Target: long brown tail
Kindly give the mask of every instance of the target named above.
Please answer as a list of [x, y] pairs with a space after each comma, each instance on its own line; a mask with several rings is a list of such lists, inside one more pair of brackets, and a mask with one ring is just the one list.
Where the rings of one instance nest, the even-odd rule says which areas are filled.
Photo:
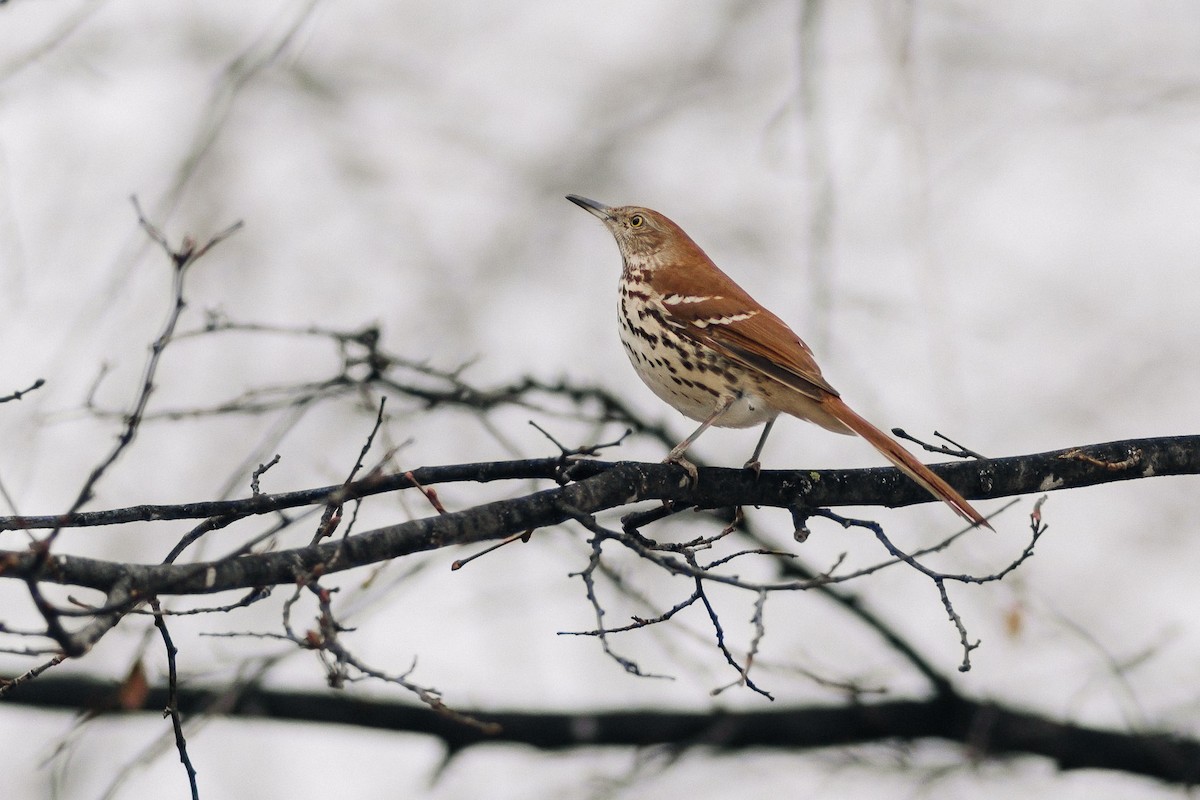
[[986, 519], [944, 480], [933, 472], [896, 441], [855, 412], [837, 396], [822, 397], [820, 405], [831, 415], [867, 441], [895, 466], [938, 499], [943, 501], [962, 517], [977, 525], [992, 528]]

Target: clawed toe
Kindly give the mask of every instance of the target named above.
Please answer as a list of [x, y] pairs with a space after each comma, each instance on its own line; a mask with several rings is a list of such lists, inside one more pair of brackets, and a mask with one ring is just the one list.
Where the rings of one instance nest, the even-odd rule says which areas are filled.
[[683, 468], [687, 473], [689, 477], [691, 485], [695, 486], [698, 481], [698, 469], [693, 463], [687, 460], [680, 454], [676, 454], [673, 452], [667, 456], [662, 463], [673, 463]]

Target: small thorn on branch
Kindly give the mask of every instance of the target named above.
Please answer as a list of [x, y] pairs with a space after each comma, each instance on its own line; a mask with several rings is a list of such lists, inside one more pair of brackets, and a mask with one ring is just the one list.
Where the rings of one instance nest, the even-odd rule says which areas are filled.
[[12, 401], [19, 401], [27, 394], [40, 388], [45, 385], [45, 379], [38, 378], [28, 387], [22, 390], [14, 390], [11, 394], [4, 396], [0, 396], [0, 403]]
[[533, 532], [533, 528], [520, 533], [513, 534], [494, 544], [474, 554], [463, 559], [458, 559], [451, 563], [451, 571], [457, 571], [467, 564], [510, 543], [519, 539], [525, 544], [529, 541]]
[[228, 238], [245, 225], [242, 220], [238, 220], [212, 236], [203, 244], [198, 246], [194, 237], [190, 234], [183, 237], [179, 248], [172, 247], [165, 235], [157, 226], [148, 219], [144, 213], [137, 195], [132, 195], [130, 199], [135, 209], [139, 224], [151, 239], [163, 249], [171, 258], [177, 271], [182, 271], [188, 266], [203, 256], [213, 247]]
[[565, 459], [577, 456], [597, 456], [604, 449], [620, 446], [626, 438], [632, 434], [632, 429], [627, 428], [621, 436], [611, 442], [597, 443], [589, 445], [581, 445], [575, 448], [567, 448], [545, 429], [533, 420], [529, 420], [528, 424], [536, 429], [560, 450], [561, 457]]
[[274, 466], [280, 462], [281, 456], [276, 453], [273, 458], [264, 464], [259, 464], [257, 468], [252, 473], [250, 486], [253, 496], [258, 496], [261, 494], [260, 481], [261, 476]]
[[404, 477], [410, 481], [414, 487], [421, 491], [431, 505], [438, 513], [443, 515], [448, 513], [440, 501], [436, 490], [431, 487], [426, 487], [420, 484], [415, 477], [413, 471], [408, 471], [404, 473]]
[[897, 427], [891, 429], [892, 434], [897, 437], [911, 442], [918, 445], [928, 452], [935, 453], [961, 458], [973, 458], [979, 460], [988, 460], [987, 457], [962, 445], [956, 441], [934, 430], [934, 436], [947, 442], [954, 447], [948, 447], [930, 444], [907, 433], [904, 429]]

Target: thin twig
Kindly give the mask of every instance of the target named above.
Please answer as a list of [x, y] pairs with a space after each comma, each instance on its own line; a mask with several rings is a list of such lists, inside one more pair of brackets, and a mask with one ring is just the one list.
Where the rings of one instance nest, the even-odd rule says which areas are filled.
[[178, 680], [176, 662], [177, 651], [169, 632], [158, 599], [154, 598], [150, 602], [154, 617], [154, 623], [162, 637], [168, 665], [168, 702], [163, 714], [171, 718], [176, 748], [188, 777], [192, 799], [199, 800], [197, 773], [188, 754], [186, 738], [183, 728], [182, 717], [178, 705]]
[[28, 387], [22, 390], [17, 390], [8, 395], [0, 396], [0, 403], [4, 403], [12, 401], [19, 401], [27, 394], [40, 388], [45, 384], [45, 379], [38, 378]]

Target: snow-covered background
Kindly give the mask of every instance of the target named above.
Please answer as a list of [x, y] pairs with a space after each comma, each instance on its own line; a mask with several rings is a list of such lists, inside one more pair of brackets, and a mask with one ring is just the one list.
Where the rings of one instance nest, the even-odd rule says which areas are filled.
[[[140, 0], [14, 0], [0, 7], [0, 395], [45, 377], [46, 388], [0, 408], [0, 478], [21, 513], [54, 513], [67, 505], [117, 429], [76, 411], [102, 368], [97, 401], [118, 409], [133, 397], [145, 354], [169, 306], [169, 266], [136, 225], [131, 193], [171, 237], [206, 236], [240, 218], [246, 227], [196, 266], [189, 291], [191, 328], [213, 307], [240, 321], [353, 328], [380, 323], [388, 349], [448, 369], [473, 360], [465, 376], [481, 387], [526, 375], [604, 385], [684, 435], [691, 425], [658, 404], [629, 369], [614, 332], [617, 249], [599, 223], [562, 199], [567, 192], [664, 211], [814, 346], [828, 378], [869, 419], [920, 434], [938, 428], [986, 455], [1011, 455], [1137, 436], [1194, 433], [1200, 382], [1200, 11], [1193, 3], [773, 2], [313, 2], [166, 4]], [[1043, 510], [1051, 527], [1035, 558], [1004, 584], [956, 592], [957, 608], [984, 645], [957, 684], [970, 696], [995, 697], [1064, 719], [1125, 729], [1165, 728], [1200, 736], [1200, 644], [1195, 479], [1156, 479], [1052, 495]], [[643, 764], [634, 753], [541, 754], [514, 748], [475, 748], [438, 773], [442, 750], [425, 738], [214, 720], [189, 737], [204, 796], [506, 797], [911, 796], [1173, 797], [1155, 783], [1102, 772], [1058, 774], [1037, 758], [944, 771], [964, 759], [953, 747], [921, 746], [903, 765], [888, 751], [686, 757], [680, 763]], [[631, 648], [671, 684], [626, 676], [593, 642], [554, 636], [590, 625], [581, 586], [564, 576], [587, 558], [579, 529], [563, 529], [450, 574], [447, 553], [391, 586], [385, 602], [363, 602], [357, 651], [377, 666], [435, 684], [453, 706], [562, 708], [760, 706], [759, 698], [706, 692], [731, 679], [702, 640], [686, 653], [649, 635]], [[69, 743], [71, 757], [44, 764], [73, 720], [11, 707], [0, 709], [0, 770], [10, 797], [93, 797], [166, 728], [153, 716], [93, 724]], [[92, 508], [206, 499], [220, 491], [265, 423], [261, 419], [151, 426], [104, 483]], [[180, 343], [169, 352], [153, 408], [211, 403], [252, 385], [326, 374], [328, 354], [282, 338], [250, 337], [216, 347]], [[770, 658], [904, 692], [924, 688], [827, 604], [803, 595], [770, 605]], [[341, 480], [372, 419], [343, 406], [298, 427], [263, 488], [273, 492]], [[958, 662], [957, 640], [927, 580], [889, 570], [857, 590], [949, 674]], [[462, 417], [392, 432], [415, 440], [400, 456], [410, 466], [508, 457], [504, 444]], [[765, 467], [876, 465], [880, 461], [863, 443], [784, 420], [764, 456]], [[959, 552], [957, 566], [988, 572], [1022, 547], [1031, 498]], [[218, 679], [253, 643], [195, 638], [204, 618], [176, 623], [189, 678]], [[64, 548], [115, 558], [156, 561], [170, 545], [133, 531], [65, 535]], [[120, 789], [117, 797], [181, 796], [185, 778], [170, 748]], [[121, 676], [144, 630], [127, 622], [77, 667]], [[713, 464], [740, 465], [755, 434], [713, 431], [695, 451]], [[897, 538], [951, 525], [946, 509], [929, 506], [887, 515]], [[553, 452], [519, 412], [501, 418], [508, 438], [527, 456]], [[782, 701], [838, 701], [836, 694], [793, 676], [775, 676]], [[299, 655], [274, 673], [280, 685], [319, 687], [318, 665]], [[819, 566], [850, 546], [844, 534], [822, 528], [804, 551]], [[787, 540], [787, 515], [765, 512], [759, 522]], [[381, 524], [425, 509], [377, 505]], [[658, 459], [662, 451], [643, 441], [619, 455]], [[749, 599], [732, 597], [730, 619], [749, 619]], [[473, 498], [464, 487], [446, 493], [460, 508]], [[23, 535], [3, 534], [0, 547], [20, 547]], [[269, 613], [242, 628], [267, 629]]]

